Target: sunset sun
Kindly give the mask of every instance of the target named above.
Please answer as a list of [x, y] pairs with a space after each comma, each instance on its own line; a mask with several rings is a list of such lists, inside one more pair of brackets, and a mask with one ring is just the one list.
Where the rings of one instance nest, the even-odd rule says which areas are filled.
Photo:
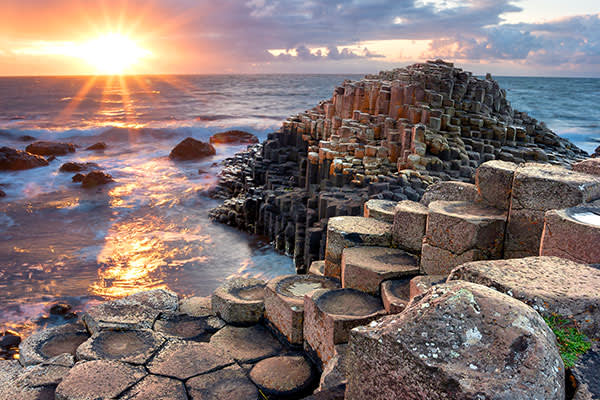
[[151, 52], [141, 47], [132, 39], [124, 35], [111, 33], [100, 36], [81, 45], [79, 56], [94, 68], [98, 74], [116, 75], [130, 72], [142, 59], [151, 55]]

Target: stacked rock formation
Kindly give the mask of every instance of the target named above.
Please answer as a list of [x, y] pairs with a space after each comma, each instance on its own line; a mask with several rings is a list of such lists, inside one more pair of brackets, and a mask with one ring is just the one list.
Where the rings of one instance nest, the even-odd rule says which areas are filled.
[[490, 76], [482, 79], [440, 60], [368, 76], [357, 82], [346, 81], [335, 90], [332, 98], [318, 104], [315, 108], [288, 119], [279, 131], [271, 134], [265, 143], [255, 146], [227, 161], [215, 196], [228, 200], [211, 214], [214, 219], [249, 231], [267, 235], [279, 249], [293, 256], [299, 272], [305, 272], [313, 261], [323, 259], [325, 255], [325, 234], [329, 217], [337, 216], [361, 216], [363, 203], [368, 199], [407, 200], [418, 201], [429, 184], [444, 180], [473, 181], [475, 169], [482, 163], [491, 160], [501, 160], [518, 163], [530, 161], [566, 164], [583, 158], [585, 153], [526, 114], [512, 109], [506, 97], [506, 93]]

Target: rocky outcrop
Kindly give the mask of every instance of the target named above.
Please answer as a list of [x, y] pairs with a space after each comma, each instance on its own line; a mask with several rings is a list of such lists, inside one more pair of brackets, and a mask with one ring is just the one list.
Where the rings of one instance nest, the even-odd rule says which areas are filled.
[[71, 143], [64, 143], [44, 141], [38, 141], [31, 144], [26, 147], [26, 151], [33, 154], [44, 156], [57, 156], [66, 155], [75, 152], [75, 146]]
[[[503, 160], [517, 163], [532, 161], [565, 164], [583, 159], [586, 154], [568, 141], [558, 136], [526, 114], [513, 109], [506, 98], [506, 94], [492, 78], [480, 79], [467, 72], [439, 60], [367, 76], [360, 81], [346, 81], [334, 91], [332, 98], [321, 102], [312, 109], [288, 119], [279, 131], [269, 135], [266, 141], [226, 161], [219, 184], [213, 194], [217, 198], [226, 199], [223, 205], [212, 211], [211, 217], [218, 221], [270, 237], [276, 248], [293, 256], [298, 271], [305, 272], [313, 261], [324, 259], [328, 218], [335, 216], [361, 216], [363, 204], [369, 199], [419, 201], [429, 184], [450, 180], [473, 183], [475, 170], [481, 163], [491, 160]], [[472, 200], [477, 194], [472, 186], [462, 187], [466, 200]]]
[[48, 165], [48, 161], [43, 157], [7, 147], [0, 147], [0, 170], [24, 170]]
[[229, 131], [217, 133], [211, 136], [209, 140], [211, 144], [235, 144], [239, 145], [244, 144], [255, 144], [259, 142], [257, 137], [250, 133], [244, 131], [234, 130]]
[[61, 172], [78, 172], [85, 171], [91, 169], [98, 169], [100, 168], [98, 164], [89, 162], [87, 163], [69, 162], [62, 164], [59, 170]]
[[100, 185], [104, 185], [109, 183], [114, 182], [112, 176], [104, 172], [100, 171], [93, 171], [83, 176], [81, 181], [82, 187], [87, 188], [92, 188]]
[[178, 144], [169, 154], [169, 158], [173, 160], [178, 160], [182, 161], [199, 159], [214, 155], [216, 154], [214, 147], [210, 144], [188, 137]]
[[347, 367], [348, 382], [345, 399], [359, 399], [516, 399], [565, 399], [564, 367], [552, 332], [538, 313], [520, 301], [483, 286], [461, 281], [439, 285], [413, 301], [402, 314], [385, 317], [364, 327], [355, 328], [351, 333]]
[[85, 148], [86, 151], [102, 151], [106, 149], [107, 147], [106, 143], [102, 142], [98, 142]]

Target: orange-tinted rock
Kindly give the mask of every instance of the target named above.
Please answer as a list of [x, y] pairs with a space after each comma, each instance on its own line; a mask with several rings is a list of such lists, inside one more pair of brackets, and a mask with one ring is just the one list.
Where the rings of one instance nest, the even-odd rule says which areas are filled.
[[48, 165], [48, 161], [43, 157], [7, 147], [0, 147], [0, 170], [24, 170]]
[[224, 132], [216, 133], [210, 137], [210, 144], [254, 144], [259, 142], [257, 137], [250, 133], [244, 131], [234, 130]]
[[275, 398], [296, 398], [307, 391], [314, 381], [315, 376], [311, 364], [304, 357], [298, 356], [280, 356], [266, 359], [256, 364], [250, 372], [250, 379], [268, 396], [272, 396]]
[[191, 160], [203, 158], [217, 154], [214, 148], [211, 144], [202, 142], [192, 138], [188, 137], [178, 144], [170, 153], [169, 158], [175, 160]]
[[30, 153], [42, 156], [57, 156], [64, 155], [75, 152], [75, 146], [71, 143], [62, 143], [43, 141], [38, 141], [31, 144], [26, 147], [26, 151]]

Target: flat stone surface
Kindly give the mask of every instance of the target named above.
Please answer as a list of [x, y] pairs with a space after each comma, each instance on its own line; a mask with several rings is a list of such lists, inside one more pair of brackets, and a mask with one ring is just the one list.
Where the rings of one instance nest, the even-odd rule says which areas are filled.
[[120, 399], [125, 400], [188, 400], [184, 384], [180, 381], [170, 378], [151, 375], [148, 375], [125, 393]]
[[278, 340], [272, 336], [266, 328], [261, 325], [255, 325], [251, 327], [241, 327], [227, 326], [214, 335], [210, 340], [210, 344], [223, 350], [231, 357], [237, 361], [245, 363], [255, 362], [262, 359], [276, 355], [282, 351], [282, 347]]
[[265, 282], [261, 280], [252, 278], [234, 278], [226, 282], [214, 291], [211, 301], [213, 312], [228, 323], [240, 325], [246, 325], [258, 323], [263, 317], [264, 311], [264, 290]]
[[513, 400], [554, 399], [561, 400], [565, 398], [564, 367], [557, 348], [554, 335], [537, 312], [518, 300], [489, 288], [471, 283], [457, 281], [436, 286], [417, 301], [411, 302], [404, 312], [386, 317], [352, 330], [347, 363], [348, 382], [346, 400], [431, 399], [509, 399]]
[[304, 296], [311, 293], [316, 290], [323, 289], [339, 288], [340, 284], [338, 280], [327, 277], [312, 275], [288, 275], [272, 279], [268, 283], [265, 290], [265, 303], [266, 317], [282, 334], [291, 344], [303, 344]]
[[279, 397], [288, 396], [296, 396], [308, 390], [314, 380], [314, 373], [311, 364], [304, 357], [298, 356], [281, 356], [266, 359], [261, 361], [254, 366], [250, 373], [250, 379], [268, 396], [270, 395]]
[[211, 300], [210, 296], [205, 297], [195, 296], [193, 297], [185, 298], [180, 301], [179, 308], [180, 312], [191, 316], [198, 317], [203, 317], [215, 315], [212, 310]]
[[69, 354], [62, 354], [40, 364], [22, 369], [19, 372], [10, 382], [5, 382], [4, 384], [15, 386], [26, 391], [37, 388], [50, 387], [55, 388], [69, 372], [74, 363], [74, 357]]
[[165, 340], [163, 336], [147, 329], [146, 331], [104, 331], [96, 333], [89, 339], [78, 347], [77, 352], [77, 358], [81, 360], [115, 360], [125, 362], [132, 364], [145, 364], [164, 342]]
[[468, 281], [491, 287], [526, 303], [544, 315], [555, 313], [567, 317], [573, 317], [578, 323], [581, 330], [591, 337], [600, 338], [600, 297], [597, 292], [600, 287], [600, 270], [592, 267], [556, 257], [531, 257], [520, 259], [482, 261], [465, 264], [455, 269], [447, 279]]
[[344, 249], [342, 257], [342, 287], [356, 289], [370, 294], [377, 295], [380, 293], [380, 285], [383, 280], [416, 275], [420, 272], [418, 258], [402, 250], [385, 247], [378, 247], [370, 246], [368, 247], [355, 247]]
[[600, 263], [600, 208], [593, 208], [584, 206], [560, 210], [551, 210], [546, 212], [545, 217], [544, 228], [542, 236], [540, 250], [540, 255], [545, 256], [555, 256], [564, 258], [586, 264], [591, 264]]
[[392, 240], [393, 244], [400, 248], [416, 254], [420, 254], [422, 246], [423, 238], [425, 237], [427, 217], [429, 213], [428, 207], [420, 203], [407, 200], [398, 203], [395, 209], [395, 215], [392, 232]]
[[477, 189], [475, 185], [463, 182], [449, 181], [442, 181], [428, 186], [421, 200], [421, 204], [428, 206], [435, 201], [456, 201], [475, 202], [477, 195]]
[[388, 223], [394, 223], [395, 208], [398, 203], [393, 201], [387, 200], [383, 200], [373, 199], [367, 201], [364, 205], [364, 217], [369, 218], [373, 218], [380, 221]]
[[121, 300], [134, 304], [140, 304], [161, 311], [176, 311], [178, 307], [179, 301], [177, 294], [175, 292], [165, 289], [154, 289], [152, 290], [139, 292], [124, 298]]
[[39, 364], [59, 355], [65, 353], [75, 355], [76, 349], [90, 337], [82, 323], [73, 323], [52, 328], [46, 329], [36, 332], [21, 342], [19, 349], [20, 356], [19, 361], [24, 366]]
[[600, 158], [592, 158], [576, 163], [572, 165], [573, 172], [574, 171], [587, 174], [596, 175], [600, 175]]
[[214, 372], [198, 376], [191, 379], [186, 382], [187, 390], [192, 400], [253, 400], [259, 398], [258, 388], [246, 377], [246, 374], [239, 366], [235, 365]]
[[476, 185], [478, 193], [478, 200], [493, 207], [504, 210], [508, 210], [510, 206], [510, 200], [513, 180], [517, 165], [514, 163], [497, 160], [493, 160], [483, 163], [478, 167], [476, 175]]
[[145, 369], [141, 366], [134, 366], [117, 361], [98, 360], [96, 361], [89, 361], [76, 364], [58, 386], [56, 390], [56, 400], [96, 400], [113, 399], [139, 381], [147, 375]]
[[169, 340], [167, 344], [160, 350], [147, 366], [148, 370], [153, 374], [167, 376], [183, 380], [187, 379], [191, 377], [209, 372], [225, 367], [234, 363], [234, 360], [227, 355], [224, 350], [211, 344], [198, 342], [175, 340]]
[[204, 317], [197, 317], [186, 314], [176, 313], [162, 313], [155, 322], [154, 327], [155, 331], [167, 336], [183, 339], [201, 341], [208, 341], [212, 333], [218, 331], [218, 328], [213, 326], [208, 322], [212, 317], [208, 316]]
[[393, 279], [382, 282], [381, 287], [381, 297], [385, 309], [388, 314], [396, 314], [404, 310], [410, 299], [410, 285], [411, 279], [407, 278], [405, 279]]
[[325, 276], [331, 276], [339, 279], [341, 275], [341, 259], [344, 248], [358, 246], [379, 246], [386, 247], [391, 244], [391, 237], [392, 225], [388, 223], [382, 222], [371, 218], [345, 216], [329, 218], [327, 232], [327, 240], [325, 256], [325, 268], [324, 272]]

